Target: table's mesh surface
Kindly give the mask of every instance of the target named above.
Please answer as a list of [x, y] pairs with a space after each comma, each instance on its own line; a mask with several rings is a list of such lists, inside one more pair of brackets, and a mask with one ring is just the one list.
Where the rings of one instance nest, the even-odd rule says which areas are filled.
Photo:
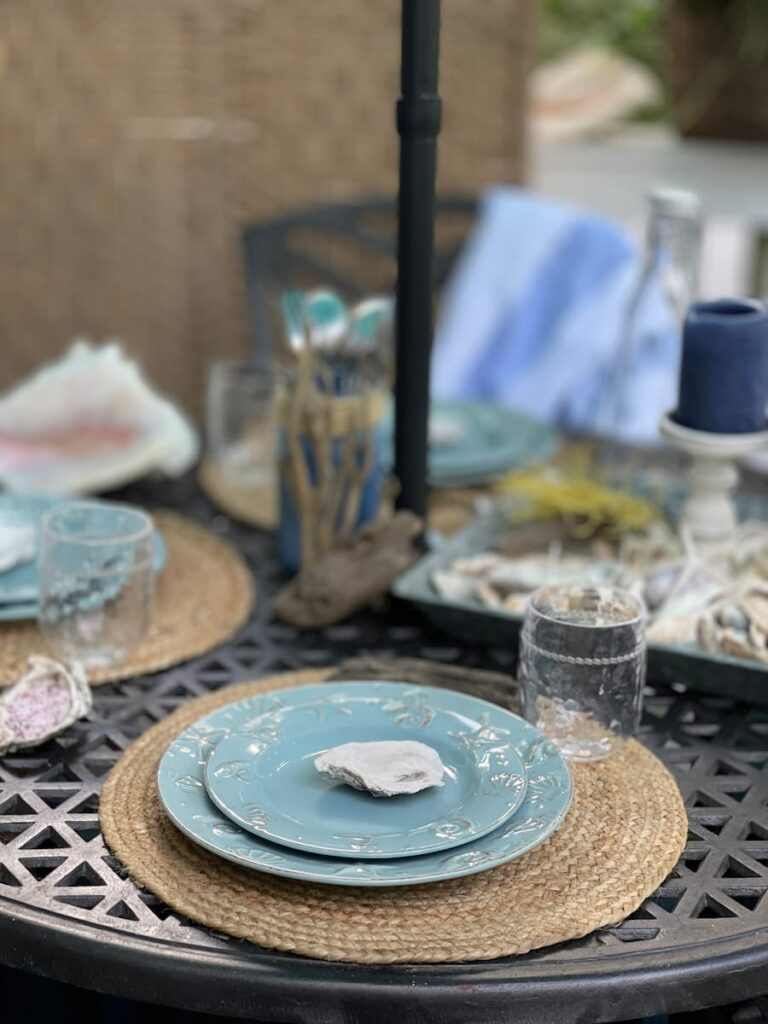
[[[514, 659], [509, 651], [468, 651], [402, 615], [362, 616], [353, 623], [309, 635], [269, 621], [268, 601], [260, 600], [252, 623], [227, 647], [165, 673], [98, 689], [91, 718], [39, 750], [0, 758], [0, 896], [104, 925], [194, 947], [236, 948], [241, 957], [244, 946], [180, 920], [154, 897], [137, 890], [105, 848], [97, 822], [98, 793], [103, 779], [122, 750], [139, 734], [189, 698], [233, 682], [299, 667], [327, 665], [357, 654], [415, 656], [511, 672]], [[552, 964], [553, 975], [563, 962], [590, 958], [600, 945], [602, 962], [610, 953], [647, 952], [662, 965], [668, 954], [692, 943], [716, 944], [723, 939], [743, 938], [768, 924], [768, 711], [661, 688], [648, 695], [643, 740], [671, 766], [682, 788], [690, 816], [689, 842], [674, 875], [627, 921], [582, 940], [518, 958]], [[279, 578], [269, 538], [231, 525], [223, 516], [212, 516], [203, 499], [187, 494], [184, 510], [210, 521], [240, 544], [254, 569], [262, 595], [273, 590]]]

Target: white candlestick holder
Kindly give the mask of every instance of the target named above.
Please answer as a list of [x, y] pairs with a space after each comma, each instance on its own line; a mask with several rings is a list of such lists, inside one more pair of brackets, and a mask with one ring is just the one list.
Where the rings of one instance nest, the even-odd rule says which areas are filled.
[[660, 431], [665, 440], [678, 450], [690, 456], [693, 460], [688, 473], [689, 495], [683, 507], [681, 521], [699, 546], [711, 549], [727, 544], [733, 537], [737, 522], [734, 493], [740, 477], [739, 460], [768, 447], [768, 430], [752, 433], [717, 434], [684, 427], [674, 421], [669, 414], [661, 419]]

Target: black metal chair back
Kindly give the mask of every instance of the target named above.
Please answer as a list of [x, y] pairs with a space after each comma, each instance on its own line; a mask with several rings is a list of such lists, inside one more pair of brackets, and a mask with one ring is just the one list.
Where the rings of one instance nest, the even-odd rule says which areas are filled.
[[[269, 362], [275, 349], [277, 300], [281, 292], [290, 287], [306, 289], [325, 287], [335, 289], [350, 303], [370, 295], [395, 293], [397, 210], [394, 196], [342, 203], [317, 205], [247, 228], [243, 234], [243, 240], [253, 357], [256, 362]], [[438, 198], [435, 231], [435, 290], [441, 290], [472, 225], [476, 209], [476, 199], [466, 196]]]

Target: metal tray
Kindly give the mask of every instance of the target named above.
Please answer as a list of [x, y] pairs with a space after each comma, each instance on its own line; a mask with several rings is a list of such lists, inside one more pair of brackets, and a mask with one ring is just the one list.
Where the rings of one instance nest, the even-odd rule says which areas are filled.
[[[423, 558], [395, 582], [393, 592], [396, 597], [414, 605], [437, 627], [469, 644], [517, 650], [522, 616], [486, 608], [474, 600], [448, 601], [438, 595], [430, 581], [433, 571], [448, 567], [457, 557], [495, 548], [503, 535], [510, 536], [509, 522], [503, 510], [497, 505], [479, 515], [463, 530], [441, 543], [440, 547]], [[682, 685], [699, 691], [741, 699], [768, 707], [768, 666], [728, 655], [705, 652], [694, 644], [649, 644], [648, 676], [650, 680]], [[532, 536], [531, 528], [517, 528], [521, 550], [534, 546], [526, 537]]]

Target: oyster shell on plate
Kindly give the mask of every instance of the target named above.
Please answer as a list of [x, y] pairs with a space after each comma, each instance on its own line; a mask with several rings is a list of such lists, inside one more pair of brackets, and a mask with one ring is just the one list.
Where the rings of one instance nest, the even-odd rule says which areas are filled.
[[87, 714], [92, 704], [92, 695], [82, 668], [78, 665], [70, 666], [42, 656], [31, 656], [27, 669], [19, 681], [0, 696], [0, 755], [39, 745], [68, 728], [73, 722]]
[[330, 749], [317, 756], [314, 761], [315, 768], [327, 779], [344, 783], [357, 789], [366, 791], [379, 798], [405, 794], [413, 794], [430, 787], [443, 785], [444, 767], [437, 752], [426, 744], [416, 741], [374, 741], [370, 742], [351, 742]]
[[11, 490], [35, 493], [74, 494], [110, 489], [157, 470], [177, 477], [190, 468], [198, 455], [198, 436], [184, 416], [171, 402], [154, 391], [143, 377], [137, 364], [125, 356], [118, 342], [96, 347], [82, 341], [75, 343], [63, 358], [47, 365], [0, 398], [0, 482]]

